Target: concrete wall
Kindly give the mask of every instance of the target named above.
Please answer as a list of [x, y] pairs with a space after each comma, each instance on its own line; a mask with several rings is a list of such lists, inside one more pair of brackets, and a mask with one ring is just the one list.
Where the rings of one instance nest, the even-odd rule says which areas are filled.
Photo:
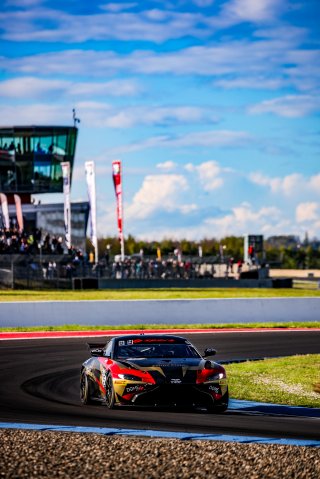
[[310, 279], [314, 278], [316, 279], [320, 279], [320, 270], [318, 269], [307, 269], [303, 270], [299, 269], [270, 269], [269, 272], [270, 277], [275, 278], [293, 278]]
[[76, 302], [72, 301], [36, 302], [10, 302], [0, 303], [0, 327], [76, 324], [91, 325], [160, 324], [185, 324], [246, 322], [297, 321], [320, 321], [320, 298], [283, 298], [245, 299], [238, 299], [177, 300], [121, 301], [90, 301]]

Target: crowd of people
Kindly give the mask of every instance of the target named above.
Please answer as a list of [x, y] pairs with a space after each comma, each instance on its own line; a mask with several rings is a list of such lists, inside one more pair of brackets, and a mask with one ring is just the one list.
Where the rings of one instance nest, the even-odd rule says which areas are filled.
[[24, 231], [21, 231], [15, 226], [8, 228], [0, 228], [0, 254], [37, 254], [41, 251], [44, 254], [56, 254], [60, 255], [64, 253], [63, 241], [62, 237], [51, 236], [48, 234], [43, 235], [41, 229], [35, 229], [32, 233]]
[[179, 260], [174, 258], [166, 259], [167, 260], [136, 258], [129, 258], [122, 261], [114, 261], [108, 264], [102, 265], [102, 270], [103, 276], [109, 277], [115, 279], [185, 279], [212, 278], [218, 276], [222, 276], [227, 277], [233, 273], [233, 268], [228, 263], [222, 265], [218, 263], [206, 262], [205, 259], [193, 259]]
[[165, 259], [145, 258], [142, 254], [126, 257], [122, 261], [119, 255], [110, 258], [109, 250], [96, 264], [92, 250], [88, 255], [80, 249], [74, 248], [67, 251], [62, 236], [51, 236], [47, 233], [43, 234], [40, 229], [35, 229], [32, 233], [19, 230], [14, 226], [8, 229], [0, 228], [0, 254], [16, 254], [33, 259], [28, 261], [33, 275], [49, 279], [60, 277], [70, 278], [79, 277], [104, 277], [114, 279], [188, 279], [224, 277], [226, 278], [239, 275], [242, 269], [242, 259], [235, 263], [233, 258], [225, 259], [217, 258], [209, 261], [204, 258], [192, 258], [184, 259], [180, 256], [173, 255]]
[[[242, 271], [243, 264], [242, 260], [235, 262], [233, 258], [224, 259], [222, 262], [220, 258], [207, 258], [192, 257], [185, 258], [173, 255], [165, 259], [145, 257], [140, 254], [134, 255], [121, 260], [118, 254], [111, 260], [108, 252], [96, 265], [89, 260], [89, 265], [91, 265], [90, 274], [92, 276], [114, 279], [185, 279], [220, 278], [239, 277]], [[85, 261], [81, 261], [75, 256], [72, 265], [72, 274], [77, 275], [81, 270], [88, 274], [88, 268]]]

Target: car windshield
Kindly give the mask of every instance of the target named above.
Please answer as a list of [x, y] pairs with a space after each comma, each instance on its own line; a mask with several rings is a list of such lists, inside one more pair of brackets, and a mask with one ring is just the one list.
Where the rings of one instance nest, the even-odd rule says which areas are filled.
[[196, 350], [189, 344], [142, 344], [132, 345], [128, 344], [122, 345], [118, 344], [116, 353], [116, 357], [120, 359], [127, 358], [199, 358], [200, 356]]

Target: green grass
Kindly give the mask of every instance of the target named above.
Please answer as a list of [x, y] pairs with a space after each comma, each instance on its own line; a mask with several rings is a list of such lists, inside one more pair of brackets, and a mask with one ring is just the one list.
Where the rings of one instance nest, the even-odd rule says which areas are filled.
[[58, 300], [69, 301], [76, 300], [124, 300], [147, 299], [195, 299], [218, 298], [246, 298], [291, 297], [306, 297], [315, 296], [320, 297], [320, 290], [296, 289], [289, 289], [239, 288], [172, 288], [170, 289], [151, 289], [105, 290], [76, 291], [70, 290], [1, 290], [0, 293], [0, 301], [53, 301]]
[[266, 402], [296, 406], [313, 407], [320, 408], [320, 354], [314, 354], [312, 355], [296, 356], [258, 361], [230, 364], [225, 366], [228, 374], [231, 397], [237, 399], [251, 400], [261, 402]]
[[315, 290], [319, 289], [319, 283], [318, 281], [302, 280], [296, 279], [294, 280], [293, 281], [293, 287], [298, 289], [302, 289], [315, 291]]
[[291, 322], [283, 323], [274, 322], [270, 323], [238, 323], [230, 324], [226, 323], [218, 324], [147, 324], [125, 325], [87, 325], [69, 324], [57, 326], [45, 326], [23, 327], [0, 327], [0, 332], [15, 332], [54, 331], [75, 331], [116, 330], [125, 330], [168, 329], [173, 331], [177, 329], [226, 329], [241, 329], [246, 328], [250, 329], [263, 328], [280, 328], [284, 329], [289, 328], [320, 328], [320, 322]]

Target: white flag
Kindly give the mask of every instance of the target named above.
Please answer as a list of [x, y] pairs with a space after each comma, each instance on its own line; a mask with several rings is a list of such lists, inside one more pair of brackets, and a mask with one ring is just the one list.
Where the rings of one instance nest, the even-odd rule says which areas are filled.
[[70, 191], [70, 162], [61, 162], [63, 181], [64, 205], [64, 214], [65, 236], [65, 241], [68, 251], [71, 247], [71, 214]]
[[95, 263], [99, 262], [98, 261], [98, 254], [97, 233], [97, 229], [96, 206], [96, 196], [95, 173], [95, 166], [93, 161], [86, 161], [85, 164], [85, 169], [87, 185], [89, 202], [90, 208], [90, 239], [94, 248], [95, 252]]
[[8, 229], [10, 228], [10, 222], [9, 217], [8, 204], [7, 197], [4, 193], [0, 193], [0, 198], [2, 210], [3, 222], [5, 228]]

